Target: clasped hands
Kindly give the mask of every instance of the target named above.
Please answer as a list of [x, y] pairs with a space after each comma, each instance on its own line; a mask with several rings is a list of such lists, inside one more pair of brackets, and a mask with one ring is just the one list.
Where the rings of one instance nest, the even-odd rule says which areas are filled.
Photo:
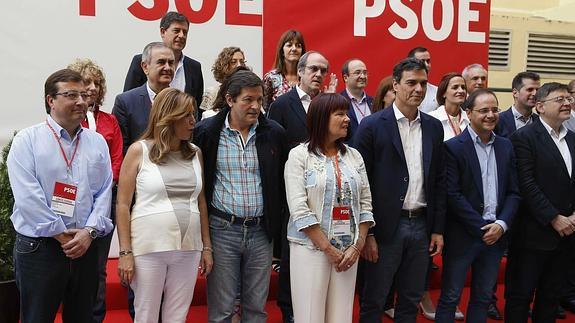
[[561, 237], [569, 236], [575, 232], [575, 214], [573, 214], [569, 216], [564, 216], [560, 214], [559, 213], [552, 221], [551, 219], [551, 224], [554, 229], [558, 232]]
[[54, 236], [54, 237], [60, 244], [66, 256], [72, 259], [76, 259], [84, 255], [90, 246], [92, 241], [92, 239], [89, 234], [87, 230], [83, 229], [68, 229], [63, 232], [59, 234]]

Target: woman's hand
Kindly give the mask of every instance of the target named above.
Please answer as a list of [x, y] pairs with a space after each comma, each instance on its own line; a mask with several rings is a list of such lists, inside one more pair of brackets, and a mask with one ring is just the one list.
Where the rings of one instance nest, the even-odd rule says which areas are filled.
[[328, 258], [329, 262], [334, 266], [336, 266], [336, 270], [339, 271], [341, 270], [337, 270], [337, 267], [341, 262], [343, 258], [343, 252], [336, 248], [331, 245], [328, 246], [328, 247], [323, 250], [323, 251]]
[[134, 259], [133, 254], [127, 254], [119, 257], [118, 268], [118, 274], [120, 278], [122, 286], [128, 286], [131, 282], [134, 276]]
[[201, 276], [205, 278], [211, 271], [213, 267], [213, 256], [211, 251], [204, 250], [202, 252], [200, 266], [200, 270]]
[[354, 245], [351, 245], [350, 247], [346, 249], [343, 253], [343, 257], [339, 264], [337, 266], [337, 272], [346, 271], [349, 269], [356, 263], [359, 258], [360, 254], [360, 250]]

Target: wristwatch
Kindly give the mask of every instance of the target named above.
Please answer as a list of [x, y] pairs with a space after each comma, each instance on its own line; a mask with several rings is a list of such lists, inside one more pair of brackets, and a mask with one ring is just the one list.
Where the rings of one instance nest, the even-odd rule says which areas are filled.
[[98, 236], [97, 232], [94, 228], [90, 227], [86, 227], [84, 228], [88, 231], [89, 235], [92, 239], [96, 239]]

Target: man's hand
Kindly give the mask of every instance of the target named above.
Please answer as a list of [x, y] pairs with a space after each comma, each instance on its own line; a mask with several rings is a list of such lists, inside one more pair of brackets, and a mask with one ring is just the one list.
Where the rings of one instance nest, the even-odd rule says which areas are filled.
[[482, 227], [481, 230], [484, 230], [485, 232], [482, 238], [483, 241], [488, 245], [492, 245], [498, 241], [500, 239], [504, 232], [504, 230], [502, 226], [496, 223], [491, 223]]
[[372, 262], [374, 263], [378, 261], [378, 248], [376, 240], [374, 236], [372, 235], [366, 237], [365, 244], [362, 249], [361, 256], [362, 257], [368, 261]]
[[52, 237], [57, 240], [60, 244], [62, 246], [67, 243], [73, 239], [74, 235], [64, 232], [61, 233], [54, 236]]
[[73, 235], [73, 239], [61, 246], [62, 247], [66, 256], [72, 259], [76, 259], [84, 255], [90, 246], [91, 245], [92, 239], [86, 229], [69, 229], [65, 231], [66, 234]]
[[569, 218], [559, 214], [554, 218], [551, 222], [552, 227], [558, 232], [561, 237], [567, 236], [572, 234], [575, 230], [575, 225]]
[[438, 254], [441, 254], [444, 245], [443, 236], [442, 234], [432, 233], [429, 247], [430, 257], [432, 257]]

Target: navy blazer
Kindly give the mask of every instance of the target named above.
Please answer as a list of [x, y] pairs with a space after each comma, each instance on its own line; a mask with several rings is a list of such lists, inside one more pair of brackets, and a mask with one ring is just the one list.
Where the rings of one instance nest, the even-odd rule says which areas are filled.
[[[284, 167], [288, 154], [285, 132], [276, 122], [267, 119], [260, 114], [256, 131], [256, 147], [258, 158], [264, 205], [263, 220], [261, 224], [264, 228], [270, 241], [280, 233], [282, 215], [286, 212], [287, 207], [284, 180]], [[218, 147], [221, 133], [230, 108], [226, 107], [215, 116], [205, 119], [198, 123], [194, 129], [193, 141], [203, 152], [204, 164], [204, 187], [207, 206], [211, 206], [213, 195], [216, 172]]]
[[139, 139], [147, 127], [151, 108], [151, 103], [146, 84], [123, 93], [116, 96], [115, 102], [111, 113], [116, 117], [123, 137], [123, 155], [125, 155], [130, 145]]
[[[512, 111], [511, 107], [504, 112], [500, 113], [498, 122], [494, 130], [497, 135], [502, 137], [509, 138], [513, 132], [517, 130], [515, 122], [515, 118]], [[539, 116], [533, 112], [532, 116], [533, 120], [534, 121], [538, 120]]]
[[511, 243], [521, 247], [539, 250], [555, 250], [562, 239], [568, 239], [573, 241], [573, 235], [563, 238], [552, 228], [551, 221], [559, 214], [569, 217], [575, 209], [575, 166], [575, 133], [568, 131], [565, 139], [569, 148], [572, 161], [572, 176], [569, 175], [563, 159], [556, 145], [540, 120], [538, 120], [516, 131], [511, 137], [517, 160], [517, 168], [519, 188], [523, 199], [512, 231]]
[[[364, 118], [354, 136], [353, 145], [361, 154], [364, 160], [371, 188], [372, 196], [373, 210], [376, 226], [370, 232], [374, 233], [378, 243], [392, 238], [397, 228], [401, 211], [408, 186], [409, 176], [398, 126], [393, 109], [389, 107]], [[427, 202], [427, 212], [426, 217], [428, 234], [434, 233], [443, 234], [446, 208], [445, 173], [443, 162], [443, 129], [440, 121], [424, 113], [420, 113], [422, 136], [422, 144], [424, 179], [424, 189]]]
[[[197, 108], [202, 100], [204, 89], [204, 84], [201, 64], [197, 61], [186, 56], [184, 56], [183, 66], [185, 78], [185, 92], [193, 96], [196, 102], [196, 118], [198, 121], [201, 116]], [[134, 88], [138, 87], [147, 82], [147, 77], [143, 71], [141, 65], [141, 59], [142, 55], [138, 54], [133, 57], [128, 71], [126, 77], [123, 91], [125, 92]]]
[[286, 93], [278, 97], [270, 106], [267, 116], [268, 118], [277, 122], [286, 130], [288, 146], [291, 149], [301, 143], [307, 141], [308, 137], [309, 137], [306, 124], [306, 119], [307, 115], [295, 86], [292, 89]]
[[[348, 94], [345, 88], [340, 94], [350, 101], [349, 106], [348, 113], [347, 113], [350, 120], [346, 141], [352, 143], [353, 136], [356, 132], [359, 125], [353, 104], [351, 103], [351, 99]], [[373, 103], [373, 97], [366, 95], [366, 101], [370, 111], [372, 111]]]
[[[483, 219], [484, 202], [482, 178], [480, 165], [473, 141], [468, 129], [465, 129], [461, 134], [445, 142], [445, 156], [448, 206], [445, 235], [446, 252], [465, 253], [469, 246], [478, 239], [482, 239], [485, 231], [480, 229], [489, 223]], [[520, 199], [518, 190], [513, 147], [510, 141], [503, 137], [495, 136], [493, 146], [497, 167], [497, 201], [496, 218], [505, 222], [510, 229], [519, 204]], [[496, 243], [504, 248], [507, 234]]]

